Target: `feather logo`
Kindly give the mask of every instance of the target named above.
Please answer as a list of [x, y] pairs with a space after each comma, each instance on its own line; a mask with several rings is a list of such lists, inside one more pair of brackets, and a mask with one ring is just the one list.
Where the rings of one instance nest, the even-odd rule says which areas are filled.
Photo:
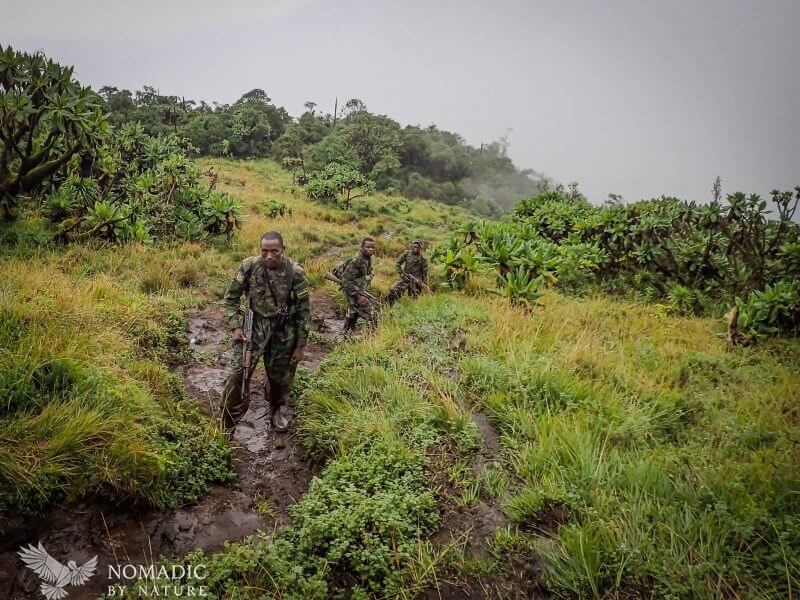
[[59, 600], [68, 596], [67, 590], [63, 589], [67, 586], [77, 586], [85, 584], [96, 571], [97, 567], [97, 556], [93, 557], [79, 567], [74, 560], [69, 560], [65, 566], [50, 555], [39, 541], [38, 548], [29, 543], [28, 548], [22, 547], [18, 553], [25, 565], [39, 576], [41, 583], [40, 590], [47, 600]]

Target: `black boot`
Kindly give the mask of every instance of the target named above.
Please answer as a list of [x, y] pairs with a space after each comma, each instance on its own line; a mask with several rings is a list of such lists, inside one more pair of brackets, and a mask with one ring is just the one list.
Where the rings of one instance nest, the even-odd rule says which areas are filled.
[[354, 330], [358, 319], [358, 314], [346, 318], [342, 333], [345, 334]]

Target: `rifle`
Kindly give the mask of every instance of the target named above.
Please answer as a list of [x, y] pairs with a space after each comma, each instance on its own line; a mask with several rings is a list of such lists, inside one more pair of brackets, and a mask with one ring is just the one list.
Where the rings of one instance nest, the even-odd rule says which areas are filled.
[[427, 291], [430, 291], [430, 288], [423, 281], [412, 275], [408, 273], [401, 273], [401, 279], [402, 279], [409, 283]]
[[245, 310], [243, 332], [245, 338], [243, 342], [243, 375], [241, 393], [242, 400], [246, 398], [248, 390], [252, 357], [253, 331], [253, 310], [252, 310], [250, 293], [248, 291], [247, 302], [247, 306]]
[[[331, 281], [341, 286], [343, 285], [343, 281], [339, 278], [329, 272], [323, 276], [325, 280]], [[358, 293], [374, 301], [375, 302], [379, 302], [378, 298], [368, 292], [364, 290], [359, 290]]]

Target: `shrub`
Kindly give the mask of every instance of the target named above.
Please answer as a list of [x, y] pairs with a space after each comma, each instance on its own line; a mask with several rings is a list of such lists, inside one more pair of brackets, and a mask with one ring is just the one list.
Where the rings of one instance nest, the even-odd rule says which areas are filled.
[[265, 203], [266, 212], [268, 217], [272, 218], [276, 218], [292, 214], [292, 208], [288, 207], [285, 203], [275, 200], [270, 200]]
[[216, 593], [242, 588], [289, 598], [319, 598], [338, 597], [346, 592], [349, 597], [387, 597], [396, 595], [403, 587], [409, 565], [414, 561], [419, 540], [436, 530], [438, 517], [434, 495], [426, 485], [422, 459], [403, 447], [380, 445], [343, 456], [329, 464], [320, 477], [313, 480], [308, 491], [292, 509], [293, 523], [275, 537], [258, 539], [249, 544], [227, 547], [224, 552], [208, 557], [199, 553], [192, 556], [191, 560], [205, 563], [211, 576], [208, 583]]
[[800, 226], [792, 220], [800, 201], [800, 186], [793, 192], [772, 191], [772, 213], [758, 195], [730, 194], [725, 205], [717, 201], [704, 206], [667, 197], [633, 203], [593, 207], [574, 189], [557, 188], [520, 201], [508, 218], [498, 223], [474, 222], [453, 231], [451, 241], [431, 256], [442, 266], [451, 287], [464, 287], [464, 257], [473, 252], [478, 265], [493, 267], [500, 292], [512, 297], [538, 277], [575, 291], [597, 283], [607, 292], [634, 293], [639, 297], [664, 300], [671, 310], [680, 314], [699, 314], [716, 304], [733, 302], [738, 305], [740, 334], [782, 333], [797, 333], [796, 314], [790, 283], [800, 269]]
[[[371, 182], [355, 168], [348, 164], [332, 162], [326, 165], [323, 170], [310, 175], [305, 186], [306, 192], [310, 198], [320, 200], [326, 203], [338, 204], [343, 208], [348, 209], [352, 200], [365, 195], [374, 188]], [[359, 188], [365, 191], [354, 195], [353, 191]]]

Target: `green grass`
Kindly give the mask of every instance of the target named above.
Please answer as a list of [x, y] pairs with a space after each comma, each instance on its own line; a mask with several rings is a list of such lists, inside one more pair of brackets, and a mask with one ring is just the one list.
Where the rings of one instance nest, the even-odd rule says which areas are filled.
[[[256, 254], [261, 233], [270, 229], [279, 229], [286, 239], [288, 255], [304, 264], [314, 285], [322, 286], [322, 276], [339, 258], [355, 252], [360, 238], [371, 230], [390, 225], [392, 237], [378, 236], [376, 288], [386, 290], [393, 280], [394, 258], [414, 236], [432, 240], [454, 219], [464, 219], [463, 211], [443, 211], [433, 204], [379, 196], [360, 201], [350, 213], [310, 202], [291, 185], [290, 176], [270, 161], [202, 161], [220, 172], [219, 188], [241, 197], [248, 217], [243, 228], [232, 242], [217, 240], [203, 244], [180, 242], [170, 244], [111, 246], [100, 243], [64, 246], [55, 245], [35, 212], [0, 230], [0, 435], [0, 517], [14, 507], [26, 512], [87, 495], [102, 495], [162, 506], [194, 501], [211, 482], [229, 480], [228, 449], [218, 431], [183, 394], [181, 382], [164, 365], [187, 357], [185, 313], [221, 296], [242, 257]], [[265, 216], [265, 203], [273, 198], [291, 206], [293, 214], [274, 219]]]
[[176, 292], [161, 296], [143, 291], [137, 276], [115, 279], [108, 273], [123, 261], [146, 276], [148, 269], [169, 272], [171, 263], [180, 261], [180, 250], [157, 257], [145, 248], [114, 249], [96, 253], [79, 247], [62, 252], [40, 253], [34, 259], [12, 256], [0, 262], [0, 386], [2, 401], [0, 420], [0, 514], [11, 509], [27, 511], [95, 492], [163, 506], [192, 501], [212, 482], [229, 480], [228, 451], [220, 435], [182, 394], [180, 380], [168, 371], [162, 360], [186, 353], [183, 313], [189, 301]]
[[[773, 343], [767, 348], [726, 353], [713, 320], [666, 318], [657, 308], [601, 298], [578, 300], [551, 295], [533, 316], [497, 303], [490, 311], [484, 335], [471, 337], [470, 354], [459, 362], [469, 402], [484, 408], [500, 428], [507, 453], [520, 484], [517, 492], [506, 498], [506, 510], [524, 530], [540, 533], [528, 536], [530, 549], [546, 559], [545, 581], [552, 590], [565, 595], [605, 597], [616, 592], [663, 597], [784, 597], [798, 591], [800, 560], [800, 490], [797, 401], [800, 396], [797, 362], [800, 352], [797, 341]], [[570, 516], [555, 534], [550, 527], [556, 507]]]
[[[292, 511], [293, 523], [282, 531], [227, 546], [223, 553], [188, 558], [209, 563], [214, 593], [233, 598], [411, 597], [445, 579], [479, 586], [520, 585], [533, 564], [542, 564], [541, 584], [556, 597], [787, 598], [800, 593], [800, 411], [800, 342], [783, 339], [727, 353], [717, 320], [671, 316], [664, 307], [597, 296], [579, 299], [547, 291], [530, 313], [480, 289], [485, 282], [478, 277], [464, 294], [429, 295], [386, 311], [376, 334], [336, 348], [313, 377], [302, 377], [297, 429], [310, 460], [320, 465], [320, 475]], [[0, 424], [0, 504], [37, 507], [86, 494], [106, 494], [164, 504], [189, 501], [211, 481], [226, 478], [227, 451], [218, 434], [180, 395], [180, 382], [162, 365], [166, 356], [182, 353], [184, 312], [222, 293], [238, 260], [255, 252], [261, 232], [276, 228], [285, 235], [288, 255], [303, 262], [315, 287], [329, 286], [321, 277], [338, 259], [354, 252], [361, 235], [377, 231], [376, 288], [384, 292], [393, 281], [393, 259], [413, 237], [435, 242], [463, 213], [438, 205], [378, 195], [347, 213], [308, 201], [273, 162], [217, 161], [220, 188], [243, 198], [248, 221], [232, 243], [32, 249], [30, 242], [42, 234], [34, 220], [13, 226], [0, 261], [0, 387], [4, 404]], [[470, 556], [464, 536], [441, 546], [430, 541], [448, 508], [473, 507], [479, 502], [498, 502], [512, 523], [494, 534], [487, 555]], [[499, 431], [501, 448], [478, 475], [468, 468], [481, 443], [470, 412], [483, 411]], [[269, 199], [291, 206], [293, 214], [272, 219], [264, 215]]]
[[[489, 556], [427, 554], [437, 577], [491, 584], [501, 578], [506, 581], [538, 560], [543, 560], [542, 585], [559, 597], [786, 598], [797, 592], [800, 549], [797, 400], [800, 389], [796, 366], [800, 348], [796, 341], [726, 353], [715, 321], [667, 316], [656, 307], [598, 298], [579, 300], [550, 293], [543, 298], [544, 307], [531, 315], [502, 301], [459, 295], [429, 296], [387, 312], [376, 335], [332, 354], [302, 396], [300, 430], [304, 444], [316, 460], [328, 461], [323, 476], [362, 453], [390, 447], [398, 454], [425, 457], [427, 486], [437, 490], [437, 448], [451, 448], [444, 476], [459, 492], [454, 498], [438, 488], [437, 510], [447, 501], [466, 507], [481, 497], [498, 499], [512, 519], [512, 528], [496, 532]], [[477, 433], [468, 416], [471, 409], [484, 410], [501, 432], [501, 453], [477, 482], [465, 468], [476, 447]], [[260, 555], [249, 572], [227, 579], [228, 593], [250, 595], [267, 584], [257, 572], [273, 559]], [[413, 596], [422, 584], [435, 585], [433, 577], [414, 581], [406, 556], [398, 565], [402, 584], [368, 591]], [[337, 592], [336, 568], [323, 576], [325, 595]], [[351, 508], [382, 493], [380, 486], [360, 495]], [[459, 331], [469, 331], [465, 350], [454, 343]], [[349, 563], [347, 572], [369, 569], [368, 565]], [[292, 588], [267, 587], [277, 596]], [[318, 539], [312, 524], [302, 534]], [[315, 553], [332, 551], [325, 543]]]

